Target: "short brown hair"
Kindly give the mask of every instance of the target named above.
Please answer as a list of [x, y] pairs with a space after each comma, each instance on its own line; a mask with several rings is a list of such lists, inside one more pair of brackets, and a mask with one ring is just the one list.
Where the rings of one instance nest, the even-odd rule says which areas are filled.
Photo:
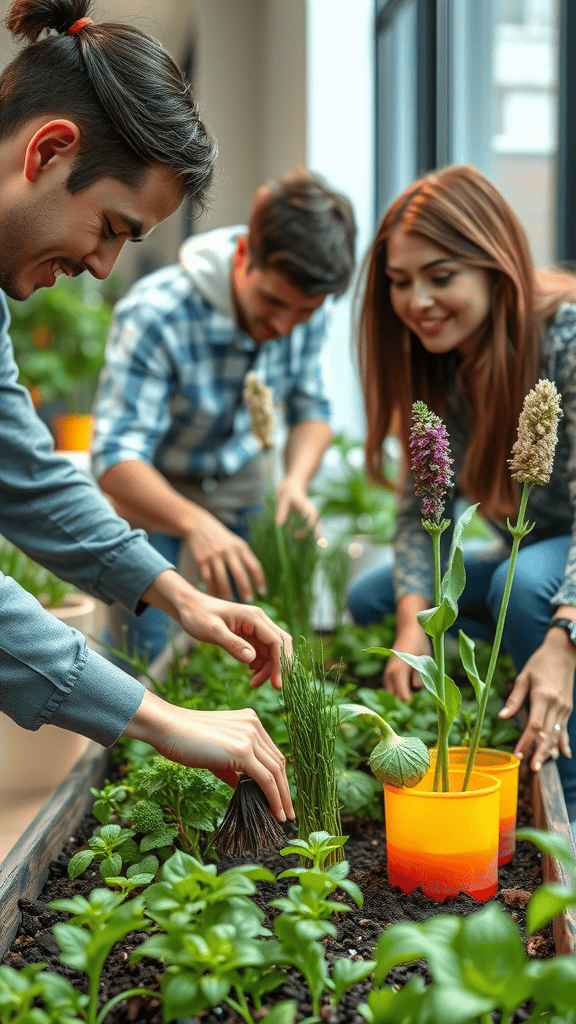
[[250, 262], [259, 267], [272, 268], [282, 273], [308, 296], [323, 294], [342, 295], [347, 288], [354, 269], [356, 226], [352, 206], [345, 196], [329, 188], [321, 177], [308, 171], [296, 171], [265, 185], [258, 190], [250, 213], [248, 243]]

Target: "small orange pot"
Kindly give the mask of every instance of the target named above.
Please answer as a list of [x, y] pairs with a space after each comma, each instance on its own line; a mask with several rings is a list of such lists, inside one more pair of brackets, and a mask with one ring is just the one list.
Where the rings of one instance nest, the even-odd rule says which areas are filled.
[[[500, 799], [498, 867], [512, 860], [515, 850], [515, 837], [518, 796], [518, 780], [520, 761], [511, 753], [491, 748], [478, 748], [474, 762], [474, 769], [482, 773], [491, 775], [501, 781]], [[449, 767], [464, 771], [468, 762], [469, 747], [449, 747]], [[436, 749], [430, 751], [431, 764], [435, 765]]]
[[93, 417], [89, 414], [59, 414], [53, 418], [53, 426], [56, 442], [56, 449], [64, 451], [89, 451], [91, 443], [93, 430]]
[[472, 772], [466, 792], [461, 792], [465, 772], [449, 769], [450, 792], [433, 792], [434, 769], [430, 769], [414, 788], [399, 788], [385, 784], [384, 793], [389, 883], [409, 892], [420, 886], [426, 894], [441, 902], [463, 891], [483, 903], [496, 893], [499, 829], [500, 781], [490, 775]]

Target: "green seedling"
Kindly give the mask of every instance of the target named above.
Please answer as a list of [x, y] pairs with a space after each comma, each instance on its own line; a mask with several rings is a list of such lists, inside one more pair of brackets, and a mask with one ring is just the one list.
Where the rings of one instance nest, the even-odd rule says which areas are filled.
[[89, 788], [91, 795], [95, 797], [95, 801], [92, 807], [92, 813], [101, 823], [105, 825], [109, 824], [114, 814], [122, 816], [122, 806], [126, 801], [129, 795], [130, 789], [125, 785], [119, 785], [111, 783], [107, 780], [104, 786], [101, 790], [94, 787]]
[[133, 839], [134, 831], [130, 829], [122, 829], [119, 825], [111, 824], [99, 827], [88, 841], [89, 849], [80, 851], [73, 856], [68, 864], [68, 875], [70, 879], [75, 879], [85, 871], [93, 861], [99, 862], [100, 873], [104, 879], [119, 876], [122, 869], [122, 863], [138, 863], [142, 858], [137, 846]]
[[48, 905], [53, 909], [70, 913], [72, 917], [68, 922], [54, 925], [53, 931], [60, 950], [60, 957], [63, 963], [85, 973], [89, 980], [88, 1000], [84, 1017], [86, 1024], [102, 1024], [106, 1016], [115, 1004], [136, 995], [157, 996], [158, 992], [141, 987], [130, 989], [115, 996], [99, 1011], [98, 1002], [101, 975], [104, 963], [113, 946], [134, 929], [149, 930], [150, 924], [144, 917], [142, 895], [125, 902], [125, 893], [114, 893], [107, 889], [94, 889], [87, 900], [82, 896], [54, 901]]
[[[7, 965], [0, 965], [0, 1024], [77, 1024], [79, 1020], [84, 1020], [83, 1011], [88, 1002], [88, 997], [76, 991], [68, 981], [59, 975], [43, 971], [44, 963], [36, 963], [17, 970]], [[42, 1001], [42, 1010], [38, 1005], [38, 1000]]]
[[148, 914], [163, 932], [151, 936], [134, 954], [135, 961], [146, 955], [168, 964], [161, 986], [165, 1020], [198, 1014], [202, 1010], [222, 1002], [231, 1006], [247, 1024], [253, 1023], [248, 1000], [258, 1009], [264, 994], [278, 986], [285, 977], [275, 968], [280, 952], [279, 943], [266, 937], [271, 934], [262, 924], [264, 915], [250, 897], [255, 893], [257, 880], [274, 881], [272, 873], [260, 867], [243, 865], [217, 875], [214, 865], [206, 865], [178, 850], [161, 868], [161, 881], [146, 890], [145, 897]]

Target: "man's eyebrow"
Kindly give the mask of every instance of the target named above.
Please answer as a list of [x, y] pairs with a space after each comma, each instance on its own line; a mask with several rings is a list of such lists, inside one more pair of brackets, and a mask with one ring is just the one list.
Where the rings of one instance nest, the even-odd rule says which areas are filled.
[[276, 296], [272, 293], [267, 292], [266, 290], [262, 289], [261, 292], [262, 296], [268, 301], [279, 306], [287, 306], [288, 304]]
[[[449, 263], [454, 262], [454, 258], [444, 257], [430, 262], [422, 266], [421, 270], [426, 270], [443, 263]], [[401, 268], [397, 268], [390, 265], [386, 265], [386, 270], [395, 272], [399, 273], [403, 273], [405, 271]]]
[[117, 217], [127, 226], [130, 232], [132, 240], [141, 240], [148, 236], [143, 234], [143, 226], [142, 222], [122, 213], [117, 213]]

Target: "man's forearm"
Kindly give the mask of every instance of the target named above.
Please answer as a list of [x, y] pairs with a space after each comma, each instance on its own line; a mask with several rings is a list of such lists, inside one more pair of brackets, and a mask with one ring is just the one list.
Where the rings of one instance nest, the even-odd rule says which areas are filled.
[[318, 421], [304, 421], [296, 424], [290, 429], [286, 447], [286, 475], [300, 482], [303, 490], [306, 492], [309, 484], [320, 465], [322, 458], [332, 439], [333, 434], [328, 422]]
[[198, 510], [196, 505], [178, 493], [155, 468], [140, 460], [127, 460], [116, 464], [108, 469], [99, 480], [100, 487], [111, 499], [118, 514], [127, 519], [132, 526], [183, 538], [188, 537], [196, 525]]

